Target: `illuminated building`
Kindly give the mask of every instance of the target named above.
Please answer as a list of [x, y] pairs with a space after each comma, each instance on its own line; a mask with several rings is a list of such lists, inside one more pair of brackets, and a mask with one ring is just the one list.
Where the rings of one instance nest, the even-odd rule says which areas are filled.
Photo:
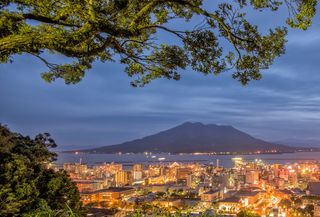
[[99, 203], [103, 202], [110, 203], [116, 202], [124, 198], [124, 197], [128, 197], [134, 195], [135, 191], [135, 189], [133, 188], [107, 188], [109, 189], [104, 189], [96, 191], [90, 192], [85, 192], [81, 193], [81, 200], [82, 200], [84, 204], [95, 203]]
[[214, 189], [216, 190], [211, 189], [213, 190], [210, 190], [206, 192], [201, 195], [201, 200], [205, 202], [212, 202], [223, 199], [223, 190], [219, 189]]
[[160, 174], [160, 170], [159, 166], [155, 165], [149, 165], [148, 171], [149, 173], [148, 175], [151, 177], [155, 176], [159, 176]]
[[245, 183], [251, 185], [258, 185], [259, 183], [259, 171], [253, 170], [249, 170], [251, 171], [247, 171], [245, 177]]
[[189, 168], [177, 168], [176, 173], [176, 179], [179, 180], [187, 180], [188, 174], [189, 176], [192, 172], [193, 171]]
[[240, 210], [242, 206], [241, 199], [238, 197], [231, 197], [220, 201], [218, 203], [219, 210], [228, 213], [238, 213]]
[[290, 172], [289, 175], [289, 181], [291, 185], [291, 186], [296, 187], [298, 184], [298, 176], [296, 172]]
[[240, 198], [242, 203], [242, 206], [246, 207], [247, 206], [255, 204], [261, 197], [262, 193], [263, 192], [259, 191], [243, 190], [239, 190], [235, 195], [235, 196]]
[[151, 177], [147, 178], [147, 184], [151, 185], [160, 184], [164, 184], [166, 183], [166, 179], [165, 176], [157, 176], [155, 177]]
[[[163, 162], [147, 166], [142, 164], [133, 164], [131, 171], [124, 171], [122, 164], [106, 163], [89, 167], [80, 163], [63, 165], [81, 192], [81, 198], [84, 204], [92, 203], [94, 207], [102, 207], [115, 208], [130, 213], [133, 207], [139, 206], [143, 203], [169, 208], [168, 211], [174, 210], [170, 207], [191, 208], [196, 212], [208, 208], [212, 209], [212, 203], [216, 201], [218, 205], [217, 214], [235, 215], [242, 209], [249, 209], [261, 216], [268, 216], [275, 214], [279, 216], [290, 216], [289, 211], [280, 207], [277, 213], [273, 206], [284, 198], [300, 197], [305, 195], [304, 189], [308, 186], [307, 191], [308, 195], [315, 196], [320, 195], [320, 175], [319, 166], [313, 163], [291, 164], [282, 165], [278, 164], [267, 165], [258, 161], [246, 162], [239, 158], [234, 158], [235, 168], [216, 167], [211, 164], [189, 163], [169, 163]], [[315, 205], [315, 216], [320, 217], [320, 207], [319, 201], [303, 199], [303, 206], [311, 203]], [[128, 191], [122, 186], [133, 186], [137, 187], [137, 195], [133, 189]], [[111, 186], [118, 186], [118, 188], [105, 189]]]
[[134, 164], [132, 170], [135, 171], [143, 171], [144, 166], [142, 165], [144, 164]]
[[127, 185], [131, 183], [131, 173], [130, 171], [126, 171], [122, 170], [123, 171], [118, 171], [115, 175], [115, 180], [116, 186], [123, 186]]
[[186, 186], [190, 188], [196, 188], [197, 186], [200, 182], [200, 178], [192, 174], [191, 174], [187, 176], [186, 182]]
[[155, 205], [162, 207], [174, 207], [179, 208], [182, 204], [182, 200], [180, 199], [170, 198], [172, 199], [160, 200], [156, 200], [152, 202]]
[[242, 174], [238, 174], [237, 178], [236, 182], [237, 180], [237, 186], [244, 185], [246, 180], [246, 175]]
[[134, 181], [141, 180], [142, 180], [143, 176], [143, 165], [141, 164], [134, 164], [132, 168], [132, 176]]
[[284, 180], [288, 181], [289, 179], [289, 170], [285, 168], [282, 168], [278, 170], [278, 177]]
[[237, 177], [235, 173], [230, 173], [228, 178], [227, 179], [227, 187], [232, 189], [235, 188], [236, 188], [237, 181]]
[[320, 217], [320, 203], [316, 204], [314, 206], [314, 217]]
[[148, 186], [148, 188], [150, 191], [154, 193], [159, 192], [167, 192], [169, 188], [169, 185], [150, 185], [152, 186]]
[[281, 178], [274, 178], [273, 182], [274, 180], [274, 186], [280, 189], [284, 189], [286, 187], [285, 183], [286, 184], [285, 180]]
[[134, 171], [132, 172], [133, 180], [137, 181], [138, 180], [142, 180], [143, 176], [143, 172], [141, 171]]
[[78, 174], [85, 174], [87, 172], [88, 168], [86, 164], [78, 163], [76, 163], [75, 166], [75, 173]]
[[160, 175], [163, 176], [167, 175], [168, 174], [170, 169], [167, 167], [161, 165], [160, 168]]
[[102, 179], [101, 181], [95, 180], [73, 180], [73, 181], [76, 185], [80, 193], [81, 192], [90, 191], [99, 190], [103, 188], [104, 187]]
[[96, 177], [100, 178], [104, 178], [113, 176], [115, 174], [119, 171], [123, 170], [122, 168], [122, 164], [108, 163], [102, 163], [104, 164], [97, 165], [93, 167], [93, 173], [94, 173]]

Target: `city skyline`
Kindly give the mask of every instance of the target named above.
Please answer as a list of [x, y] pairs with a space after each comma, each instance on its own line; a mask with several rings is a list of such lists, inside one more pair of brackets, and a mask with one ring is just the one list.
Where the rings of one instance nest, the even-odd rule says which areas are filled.
[[[200, 162], [196, 161], [179, 162], [170, 160], [165, 162], [147, 161], [140, 163], [132, 161], [124, 164], [112, 162], [98, 163], [91, 165], [81, 162], [81, 157], [79, 163], [64, 162], [63, 164], [52, 164], [51, 167], [57, 171], [62, 168], [67, 171], [79, 190], [82, 202], [86, 205], [112, 209], [120, 215], [127, 216], [136, 212], [154, 216], [159, 212], [180, 213], [187, 217], [189, 213], [207, 216], [240, 216], [239, 211], [258, 214], [255, 217], [262, 216], [267, 217], [319, 216], [320, 212], [318, 201], [320, 193], [320, 182], [311, 182], [319, 178], [319, 161], [303, 161], [283, 164], [277, 163], [267, 163], [260, 159], [248, 160], [238, 157], [228, 159], [233, 164], [228, 167], [220, 166], [218, 160], [215, 165], [204, 161]], [[244, 216], [254, 216], [249, 214]]]

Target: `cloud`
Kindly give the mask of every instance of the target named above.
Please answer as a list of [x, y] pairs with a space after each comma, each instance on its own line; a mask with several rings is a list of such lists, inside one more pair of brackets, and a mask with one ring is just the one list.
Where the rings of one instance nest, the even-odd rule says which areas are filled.
[[[18, 56], [13, 64], [0, 65], [0, 95], [1, 99], [0, 120], [16, 131], [31, 135], [41, 132], [50, 132], [63, 149], [88, 146], [96, 146], [114, 144], [154, 133], [172, 127], [185, 121], [201, 121], [205, 123], [214, 123], [231, 125], [261, 138], [269, 140], [275, 140], [294, 137], [320, 139], [317, 130], [320, 126], [320, 100], [319, 71], [320, 67], [319, 54], [320, 47], [319, 38], [319, 32], [316, 25], [307, 32], [291, 30], [289, 34], [289, 41], [286, 54], [279, 58], [274, 65], [263, 73], [263, 80], [255, 81], [244, 87], [231, 78], [230, 71], [217, 76], [210, 75], [206, 76], [189, 69], [183, 72], [181, 81], [169, 81], [165, 79], [158, 80], [143, 88], [130, 88], [130, 78], [123, 72], [124, 66], [116, 63], [97, 63], [88, 73], [82, 82], [76, 85], [65, 85], [61, 80], [47, 85], [40, 77], [40, 73], [47, 70], [40, 62], [26, 55]], [[266, 22], [266, 18], [260, 17], [257, 22]], [[62, 57], [55, 57], [59, 61], [63, 61]]]

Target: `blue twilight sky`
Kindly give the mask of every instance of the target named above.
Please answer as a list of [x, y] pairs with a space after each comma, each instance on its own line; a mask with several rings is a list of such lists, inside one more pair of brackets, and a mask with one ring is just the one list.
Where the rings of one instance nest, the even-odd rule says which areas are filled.
[[[133, 88], [129, 85], [130, 80], [123, 71], [124, 66], [117, 63], [96, 63], [83, 80], [78, 85], [65, 85], [61, 80], [48, 85], [40, 78], [40, 73], [47, 70], [43, 64], [37, 60], [27, 55], [16, 56], [13, 64], [0, 65], [0, 122], [9, 126], [12, 130], [31, 135], [41, 132], [50, 132], [61, 149], [92, 147], [114, 144], [154, 133], [174, 126], [186, 121], [199, 121], [205, 123], [212, 123], [230, 125], [260, 138], [272, 141], [277, 141], [289, 139], [320, 140], [320, 40], [319, 15], [316, 16], [313, 26], [307, 31], [295, 30], [289, 30], [287, 49], [286, 54], [276, 60], [275, 64], [268, 70], [263, 73], [263, 80], [252, 82], [246, 87], [241, 86], [237, 81], [233, 80], [229, 72], [216, 76], [204, 76], [189, 69], [183, 72], [181, 81], [156, 80], [144, 88]], [[267, 27], [283, 23], [286, 11], [280, 13], [258, 12], [250, 13], [249, 19], [260, 25], [261, 31], [265, 31]], [[174, 44], [176, 39], [160, 33], [161, 40], [169, 40]], [[63, 57], [53, 57], [58, 61], [65, 61]], [[170, 25], [177, 27], [183, 25], [178, 22]], [[211, 5], [207, 4], [208, 10]]]

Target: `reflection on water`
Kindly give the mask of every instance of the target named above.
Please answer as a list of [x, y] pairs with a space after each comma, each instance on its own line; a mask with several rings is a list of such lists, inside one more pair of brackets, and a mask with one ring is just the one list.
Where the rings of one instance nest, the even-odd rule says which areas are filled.
[[158, 162], [197, 162], [207, 164], [211, 163], [216, 164], [218, 158], [219, 161], [219, 165], [225, 167], [232, 167], [233, 164], [231, 159], [235, 157], [241, 157], [245, 160], [252, 161], [256, 159], [260, 159], [267, 163], [278, 163], [282, 164], [291, 163], [302, 161], [307, 161], [316, 160], [320, 161], [320, 152], [300, 152], [298, 153], [274, 154], [248, 155], [204, 155], [182, 154], [154, 154], [150, 155], [142, 154], [80, 154], [82, 153], [76, 154], [59, 153], [58, 156], [57, 164], [62, 164], [66, 162], [77, 162], [81, 159], [83, 163], [86, 163], [90, 165], [106, 162], [114, 162], [126, 164], [137, 163], [144, 163], [148, 164]]

